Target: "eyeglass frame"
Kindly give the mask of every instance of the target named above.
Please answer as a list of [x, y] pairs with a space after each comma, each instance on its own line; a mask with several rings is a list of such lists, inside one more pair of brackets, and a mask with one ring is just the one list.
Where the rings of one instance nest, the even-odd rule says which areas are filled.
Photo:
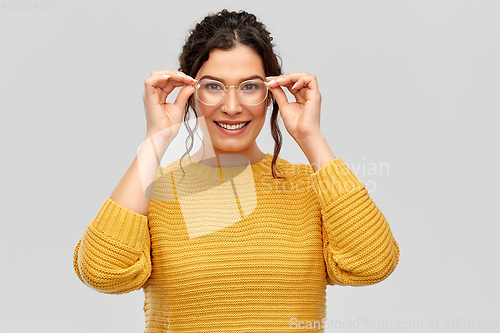
[[[227, 86], [225, 85], [221, 82], [217, 80], [209, 79], [204, 79], [195, 85], [196, 90], [195, 91], [196, 98], [202, 103], [205, 105], [210, 106], [215, 106], [223, 102], [229, 88], [236, 88], [236, 91], [238, 94], [239, 99], [244, 105], [249, 106], [256, 106], [261, 104], [268, 98], [269, 94], [269, 90], [268, 83], [264, 81], [256, 79], [252, 79], [241, 82], [238, 86]], [[250, 105], [242, 101], [241, 97], [242, 91], [240, 90], [240, 86], [247, 82], [252, 82], [250, 81], [255, 81], [262, 82], [266, 88], [266, 94], [263, 100], [259, 103]], [[204, 81], [211, 81], [215, 82], [220, 83], [220, 85], [224, 87], [222, 98], [218, 103], [214, 104], [208, 104], [202, 101], [198, 95], [198, 90], [200, 86], [201, 88], [201, 82], [203, 82]]]

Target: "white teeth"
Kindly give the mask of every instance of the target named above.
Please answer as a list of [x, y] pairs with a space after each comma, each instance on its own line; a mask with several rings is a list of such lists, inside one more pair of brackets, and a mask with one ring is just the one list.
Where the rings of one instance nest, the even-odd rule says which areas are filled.
[[239, 129], [243, 127], [248, 123], [246, 122], [236, 125], [227, 125], [216, 122], [217, 125], [226, 129], [232, 130]]

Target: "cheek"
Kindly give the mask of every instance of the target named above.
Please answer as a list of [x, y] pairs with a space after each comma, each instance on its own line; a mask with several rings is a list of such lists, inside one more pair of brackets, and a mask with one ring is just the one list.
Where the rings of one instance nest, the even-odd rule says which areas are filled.
[[195, 101], [193, 108], [198, 117], [205, 116], [207, 113], [206, 106], [202, 104], [197, 101]]
[[206, 121], [210, 121], [209, 119], [213, 113], [217, 110], [217, 107], [207, 106], [199, 102], [195, 102], [193, 108], [198, 118], [203, 117], [205, 122]]
[[267, 107], [263, 107], [258, 110], [255, 110], [254, 115], [255, 119], [259, 122], [260, 122], [264, 123], [266, 118], [267, 112]]

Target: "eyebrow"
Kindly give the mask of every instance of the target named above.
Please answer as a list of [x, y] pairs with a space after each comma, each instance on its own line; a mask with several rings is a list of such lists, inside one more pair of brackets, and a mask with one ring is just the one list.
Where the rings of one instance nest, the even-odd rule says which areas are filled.
[[[224, 84], [226, 84], [225, 80], [221, 79], [223, 78], [219, 78], [209, 75], [204, 75], [200, 78], [199, 82], [200, 81], [204, 79], [209, 79], [218, 81]], [[248, 80], [259, 79], [265, 82], [265, 80], [259, 75], [254, 75], [241, 79], [239, 83], [241, 83]]]

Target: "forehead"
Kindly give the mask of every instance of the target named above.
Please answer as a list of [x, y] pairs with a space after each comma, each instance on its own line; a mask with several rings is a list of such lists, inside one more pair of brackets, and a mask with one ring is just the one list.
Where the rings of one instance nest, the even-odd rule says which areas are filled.
[[209, 75], [219, 78], [225, 82], [222, 83], [231, 83], [238, 82], [243, 78], [258, 75], [265, 79], [265, 73], [263, 63], [260, 55], [251, 48], [244, 45], [239, 45], [229, 50], [225, 50], [215, 49], [210, 52], [209, 58], [202, 66], [197, 74], [196, 78], [198, 79], [204, 75]]

